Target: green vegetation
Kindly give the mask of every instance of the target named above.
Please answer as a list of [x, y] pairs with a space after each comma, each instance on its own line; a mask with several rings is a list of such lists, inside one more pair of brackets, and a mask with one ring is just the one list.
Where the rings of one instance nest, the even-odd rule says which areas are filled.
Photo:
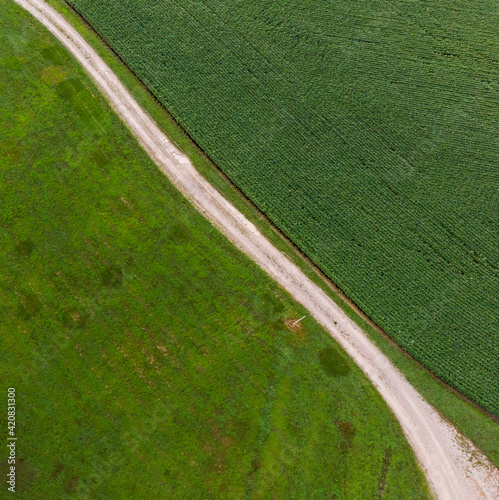
[[498, 420], [468, 401], [459, 393], [453, 390], [449, 390], [449, 386], [437, 379], [386, 336], [367, 323], [364, 317], [358, 314], [337, 290], [297, 248], [277, 230], [270, 222], [227, 178], [193, 141], [147, 88], [113, 52], [97, 33], [63, 0], [47, 0], [50, 4], [62, 13], [79, 31], [127, 86], [139, 103], [145, 108], [168, 135], [189, 157], [199, 171], [240, 210], [282, 251], [302, 269], [304, 273], [326, 292], [364, 331], [405, 375], [419, 392], [446, 418], [458, 427], [463, 434], [469, 438], [499, 467], [499, 431]]
[[297, 0], [275, 3], [188, 0], [181, 2], [70, 0], [153, 92], [202, 148], [284, 233], [292, 239], [333, 281], [406, 350], [447, 382], [491, 412], [499, 414], [497, 291], [497, 221], [492, 216], [497, 198], [497, 52], [493, 28], [499, 16], [493, 2], [441, 2], [437, 5], [418, 2], [305, 2]]
[[432, 375], [386, 337], [373, 328], [346, 303], [339, 294], [332, 289], [330, 282], [316, 272], [317, 268], [285, 238], [269, 222], [255, 206], [234, 187], [217, 167], [192, 140], [168, 112], [131, 71], [124, 65], [99, 36], [64, 0], [48, 0], [50, 4], [62, 13], [92, 45], [100, 55], [127, 86], [137, 100], [151, 115], [162, 128], [172, 139], [190, 158], [199, 171], [240, 210], [282, 251], [293, 261], [351, 317], [406, 376], [417, 390], [446, 418], [458, 427], [463, 434], [469, 438], [499, 467], [499, 428], [497, 419], [485, 413]]
[[204, 220], [158, 171], [111, 110], [84, 73], [45, 30], [11, 1], [0, 12], [1, 200], [0, 305], [1, 309], [0, 388], [16, 387], [18, 475], [19, 498], [239, 498], [244, 497], [335, 498], [427, 498], [424, 481], [400, 428], [373, 387], [326, 333], [309, 318], [302, 329], [291, 333], [284, 321], [305, 312]]

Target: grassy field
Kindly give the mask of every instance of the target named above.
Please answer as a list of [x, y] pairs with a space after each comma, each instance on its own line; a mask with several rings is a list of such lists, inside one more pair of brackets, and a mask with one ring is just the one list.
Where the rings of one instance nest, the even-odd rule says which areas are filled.
[[437, 4], [377, 1], [370, 4], [290, 1], [283, 3], [190, 1], [158, 4], [149, 0], [113, 2], [70, 0], [139, 76], [215, 162], [333, 281], [406, 350], [447, 382], [491, 412], [499, 415], [498, 332], [496, 292], [498, 288], [497, 221], [492, 216], [497, 199], [497, 48], [492, 33], [498, 15], [493, 2], [441, 2]]
[[[301, 330], [289, 331], [284, 322], [305, 312], [191, 208], [155, 167], [110, 110], [93, 85], [57, 42], [11, 1], [0, 11], [0, 122], [1, 257], [0, 264], [1, 343], [0, 386], [17, 388], [18, 488], [21, 498], [251, 498], [328, 498], [427, 498], [424, 480], [398, 426], [378, 394], [334, 342], [318, 325], [308, 319]], [[0, 433], [5, 443], [5, 424]]]

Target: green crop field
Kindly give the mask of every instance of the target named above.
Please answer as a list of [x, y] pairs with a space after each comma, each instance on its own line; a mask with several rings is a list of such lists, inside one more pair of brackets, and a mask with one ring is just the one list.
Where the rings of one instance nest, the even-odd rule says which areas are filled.
[[[0, 387], [6, 404], [8, 387], [16, 388], [17, 497], [29, 499], [90, 498], [345, 498], [428, 498], [425, 482], [399, 426], [374, 388], [325, 331], [308, 318], [301, 329], [290, 331], [284, 321], [302, 316], [305, 312], [192, 208], [152, 163], [111, 110], [92, 83], [54, 38], [13, 2], [5, 2], [0, 12], [0, 312]], [[6, 411], [1, 417], [0, 439], [6, 443]], [[0, 460], [0, 471], [5, 489], [6, 461]]]
[[352, 299], [399, 344], [433, 372], [486, 409], [499, 416], [498, 229], [497, 225], [499, 45], [496, 38], [499, 15], [496, 2], [444, 0], [440, 2], [293, 0], [283, 2], [186, 0], [181, 2], [159, 2], [155, 0], [68, 0], [133, 70], [231, 180]]

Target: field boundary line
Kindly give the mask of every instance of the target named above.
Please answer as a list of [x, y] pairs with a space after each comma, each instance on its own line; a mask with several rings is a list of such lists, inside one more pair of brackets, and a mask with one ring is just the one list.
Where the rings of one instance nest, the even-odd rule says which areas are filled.
[[61, 15], [42, 0], [14, 0], [38, 20], [65, 45], [96, 83], [115, 110], [157, 165], [198, 211], [264, 270], [312, 314], [317, 321], [335, 338], [371, 381], [397, 418], [435, 495], [440, 499], [449, 500], [480, 498], [499, 499], [499, 472], [485, 456], [453, 426], [444, 420], [416, 391], [390, 361], [366, 336], [358, 326], [315, 284], [303, 272], [275, 247], [193, 167], [188, 157], [176, 149], [168, 138], [135, 100], [113, 72], [82, 37]]

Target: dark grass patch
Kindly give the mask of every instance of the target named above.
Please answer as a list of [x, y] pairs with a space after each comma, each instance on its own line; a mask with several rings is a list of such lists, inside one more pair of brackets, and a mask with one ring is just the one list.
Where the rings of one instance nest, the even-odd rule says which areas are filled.
[[344, 451], [344, 452], [348, 453], [352, 445], [355, 434], [355, 428], [351, 422], [347, 422], [336, 420], [335, 424], [339, 429], [342, 440], [341, 445]]
[[20, 299], [20, 312], [23, 317], [27, 319], [31, 319], [41, 310], [42, 306], [41, 302], [35, 294], [31, 293], [22, 293]]
[[255, 458], [252, 460], [251, 467], [252, 467], [251, 471], [252, 473], [256, 472], [261, 469], [261, 460], [257, 458]]
[[391, 460], [392, 453], [390, 448], [387, 448], [385, 455], [382, 462], [382, 468], [380, 481], [378, 493], [378, 500], [381, 500], [384, 490], [386, 486], [386, 481], [387, 475]]
[[328, 376], [336, 377], [343, 376], [347, 375], [350, 371], [346, 357], [336, 349], [332, 347], [328, 347], [321, 350], [318, 355], [319, 360], [320, 364], [324, 371]]
[[250, 427], [250, 422], [246, 420], [238, 420], [232, 425], [232, 430], [235, 435], [237, 442], [244, 442], [247, 438], [249, 433]]
[[101, 272], [100, 276], [102, 284], [107, 287], [120, 287], [123, 283], [123, 272], [121, 268], [117, 266], [108, 266], [105, 270]]
[[182, 225], [176, 224], [170, 229], [169, 235], [170, 239], [175, 242], [178, 243], [186, 243], [190, 238], [190, 234]]
[[77, 476], [72, 476], [68, 478], [66, 478], [63, 482], [63, 489], [66, 494], [74, 494], [76, 491], [77, 486], [79, 481], [79, 477]]
[[60, 172], [64, 172], [68, 171], [70, 167], [69, 166], [67, 162], [61, 161], [56, 161], [52, 163], [52, 164], [54, 168], [55, 169]]
[[[32, 466], [23, 458], [16, 458], [16, 462], [14, 464], [16, 476], [16, 491], [18, 494], [24, 492], [37, 477], [37, 473], [36, 468]], [[6, 484], [8, 479], [7, 474], [10, 470], [12, 464], [8, 464], [6, 459], [2, 459], [0, 463], [0, 471], [1, 475], [0, 486], [3, 491], [7, 491], [7, 489], [10, 485]], [[5, 498], [9, 498], [6, 495]], [[13, 497], [16, 496], [14, 493]]]
[[97, 166], [102, 168], [109, 164], [109, 160], [107, 156], [100, 150], [94, 150], [89, 156], [90, 160]]
[[21, 458], [16, 461], [16, 488], [20, 493], [27, 489], [32, 482], [35, 481], [37, 475], [36, 468], [31, 465], [24, 459]]
[[40, 51], [44, 58], [45, 58], [51, 62], [56, 65], [62, 65], [68, 62], [68, 55], [62, 47], [58, 46], [51, 46], [45, 48]]
[[24, 240], [19, 243], [16, 247], [17, 251], [22, 255], [24, 256], [28, 256], [32, 253], [34, 248], [34, 244], [32, 241], [28, 240]]
[[51, 474], [51, 477], [52, 479], [56, 479], [60, 474], [63, 471], [64, 467], [62, 464], [59, 464], [56, 468]]
[[12, 139], [8, 139], [0, 141], [0, 160], [13, 164], [19, 161], [22, 153], [22, 148], [18, 140]]
[[57, 85], [55, 89], [59, 96], [60, 96], [67, 101], [72, 103], [77, 101], [79, 94], [83, 92], [85, 88], [83, 84], [79, 80], [72, 78], [64, 81]]
[[62, 97], [71, 106], [87, 129], [93, 132], [97, 132], [101, 133], [103, 131], [102, 127], [109, 122], [109, 119], [105, 116], [96, 100], [90, 91], [78, 79], [70, 78], [56, 85], [55, 89], [58, 95]]
[[109, 207], [116, 215], [120, 216], [120, 217], [130, 213], [130, 207], [119, 198], [115, 198], [108, 201]]

